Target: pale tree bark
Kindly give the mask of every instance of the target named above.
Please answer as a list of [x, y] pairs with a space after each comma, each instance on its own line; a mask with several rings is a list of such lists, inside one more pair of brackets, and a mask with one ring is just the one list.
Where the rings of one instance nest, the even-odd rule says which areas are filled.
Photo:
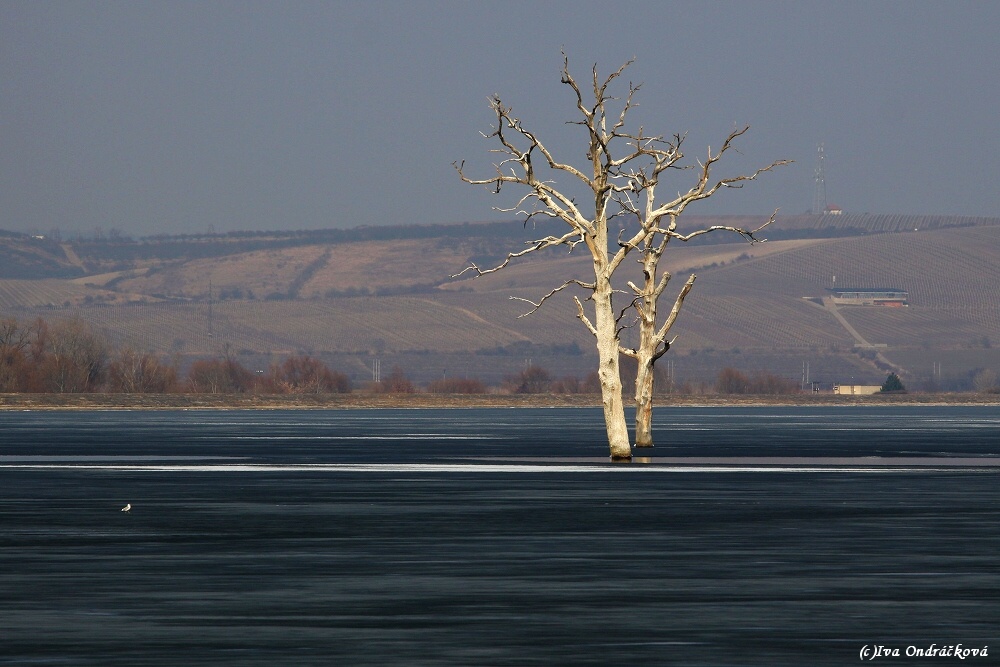
[[[578, 118], [570, 123], [582, 126], [588, 138], [585, 167], [579, 167], [557, 160], [541, 140], [495, 95], [488, 100], [497, 120], [492, 132], [483, 136], [496, 142], [493, 152], [502, 156], [494, 165], [495, 175], [478, 179], [466, 176], [463, 162], [455, 165], [463, 182], [488, 186], [498, 195], [505, 185], [520, 187], [524, 193], [514, 206], [495, 210], [522, 214], [526, 224], [538, 215], [566, 223], [563, 232], [531, 240], [523, 250], [509, 253], [500, 264], [484, 269], [472, 263], [465, 271], [479, 276], [505, 269], [512, 261], [548, 248], [585, 246], [593, 259], [593, 279], [569, 278], [536, 301], [511, 297], [531, 304], [530, 315], [547, 300], [568, 287], [582, 290], [587, 298], [574, 297], [578, 317], [594, 337], [599, 359], [598, 370], [611, 459], [631, 459], [631, 454], [618, 361], [622, 351], [640, 360], [640, 375], [645, 357], [659, 357], [666, 349], [663, 326], [657, 329], [655, 304], [670, 277], [666, 274], [656, 277], [657, 262], [670, 238], [690, 239], [676, 232], [676, 218], [689, 203], [710, 196], [723, 187], [735, 187], [774, 167], [778, 162], [753, 174], [712, 183], [709, 179], [712, 166], [745, 129], [733, 133], [719, 153], [709, 153], [708, 161], [701, 165], [699, 184], [671, 202], [657, 206], [654, 194], [660, 174], [669, 169], [679, 169], [681, 137], [677, 134], [672, 141], [625, 129], [639, 87], [630, 83], [627, 94], [619, 101], [607, 90], [630, 64], [631, 60], [606, 78], [599, 78], [596, 65], [592, 72], [592, 90], [584, 91], [570, 73], [565, 53], [561, 81], [573, 91]], [[649, 270], [642, 289], [630, 283], [631, 293], [615, 288], [614, 279], [627, 255], [634, 251], [642, 255], [640, 262]], [[640, 315], [640, 332], [647, 332], [638, 348], [630, 351], [621, 346], [622, 321], [633, 310]], [[617, 312], [613, 302], [616, 294], [633, 297], [630, 304]], [[588, 194], [579, 203], [571, 193], [574, 187]], [[619, 231], [614, 239], [608, 230], [612, 222]], [[651, 378], [654, 358], [644, 364]], [[652, 391], [652, 383], [643, 375], [642, 385]], [[560, 176], [568, 180], [557, 189], [555, 182]], [[660, 226], [665, 217], [671, 224]]]

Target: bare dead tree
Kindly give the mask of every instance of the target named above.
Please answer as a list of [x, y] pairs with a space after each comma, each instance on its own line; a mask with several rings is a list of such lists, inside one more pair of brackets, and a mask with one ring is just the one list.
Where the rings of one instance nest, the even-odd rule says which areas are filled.
[[[625, 98], [614, 98], [608, 90], [633, 61], [629, 61], [602, 80], [595, 65], [592, 71], [592, 90], [586, 94], [571, 74], [564, 54], [561, 82], [572, 89], [579, 117], [570, 123], [583, 127], [588, 138], [586, 167], [579, 167], [560, 161], [496, 94], [488, 99], [497, 121], [491, 133], [482, 135], [498, 144], [492, 151], [502, 157], [494, 164], [495, 174], [485, 178], [468, 178], [463, 162], [454, 164], [464, 183], [489, 186], [498, 195], [506, 184], [520, 187], [524, 193], [514, 206], [495, 210], [521, 213], [526, 224], [538, 217], [565, 222], [564, 232], [531, 240], [521, 251], [511, 252], [498, 265], [484, 269], [473, 263], [458, 276], [470, 271], [478, 276], [503, 270], [516, 259], [553, 247], [586, 247], [593, 261], [593, 279], [569, 278], [536, 301], [529, 301], [531, 314], [553, 296], [571, 287], [583, 290], [587, 298], [574, 297], [578, 317], [595, 338], [599, 359], [598, 374], [611, 457], [620, 460], [631, 458], [618, 361], [622, 351], [642, 361], [648, 356], [659, 358], [666, 350], [665, 337], [693, 281], [693, 276], [675, 302], [674, 312], [657, 330], [655, 303], [666, 287], [669, 274], [657, 275], [657, 264], [667, 242], [673, 238], [687, 240], [722, 227], [706, 229], [684, 235], [676, 230], [676, 219], [690, 203], [709, 197], [723, 187], [735, 187], [780, 163], [773, 164], [751, 175], [711, 182], [711, 168], [747, 128], [732, 133], [718, 153], [711, 153], [701, 167], [698, 184], [671, 202], [658, 206], [654, 193], [661, 173], [680, 168], [682, 136], [669, 140], [625, 127], [640, 86], [629, 83]], [[643, 288], [630, 283], [631, 293], [615, 288], [613, 278], [631, 252], [640, 253], [644, 272]], [[622, 323], [631, 311], [640, 314], [640, 347], [628, 352], [621, 344]], [[626, 308], [616, 312], [613, 301], [617, 293], [632, 297]], [[581, 185], [587, 194], [586, 203], [578, 204], [570, 189]], [[554, 178], [565, 177], [569, 182], [557, 189]], [[622, 225], [616, 238], [612, 238], [611, 224]], [[752, 239], [754, 233], [727, 227]], [[650, 377], [655, 358], [648, 362]]]
[[622, 317], [631, 309], [635, 311], [635, 320], [623, 326], [638, 325], [638, 345], [633, 348], [621, 347], [621, 353], [637, 360], [637, 371], [635, 390], [636, 426], [636, 447], [652, 447], [652, 400], [655, 380], [654, 367], [657, 360], [669, 350], [671, 343], [667, 337], [679, 314], [684, 301], [694, 284], [697, 275], [691, 274], [675, 298], [671, 309], [662, 323], [658, 323], [658, 303], [672, 277], [669, 272], [660, 270], [659, 263], [669, 242], [674, 239], [685, 242], [709, 233], [723, 231], [734, 233], [751, 243], [764, 241], [757, 235], [775, 220], [776, 210], [764, 224], [752, 230], [731, 226], [715, 225], [684, 233], [678, 232], [678, 219], [690, 204], [710, 197], [724, 188], [738, 188], [762, 174], [790, 162], [786, 160], [776, 161], [751, 173], [714, 180], [712, 176], [713, 167], [733, 146], [733, 142], [749, 130], [748, 125], [729, 133], [718, 152], [713, 153], [710, 147], [706, 159], [697, 163], [697, 178], [692, 187], [668, 201], [658, 202], [656, 190], [662, 175], [671, 170], [691, 168], [682, 164], [684, 136], [676, 135], [668, 141], [660, 137], [644, 137], [641, 132], [632, 138], [635, 153], [639, 155], [631, 164], [627, 173], [620, 172], [615, 176], [627, 179], [632, 187], [615, 195], [622, 214], [645, 233], [639, 251], [638, 261], [642, 269], [641, 286], [630, 280], [627, 284], [633, 298], [628, 308], [621, 312]]

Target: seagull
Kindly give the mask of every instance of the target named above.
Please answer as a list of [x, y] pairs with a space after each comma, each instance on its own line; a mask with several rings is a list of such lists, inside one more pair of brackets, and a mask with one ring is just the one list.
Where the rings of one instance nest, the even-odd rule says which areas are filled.
[[129, 503], [121, 509], [122, 512], [126, 512], [126, 513], [130, 512], [131, 508], [131, 504]]

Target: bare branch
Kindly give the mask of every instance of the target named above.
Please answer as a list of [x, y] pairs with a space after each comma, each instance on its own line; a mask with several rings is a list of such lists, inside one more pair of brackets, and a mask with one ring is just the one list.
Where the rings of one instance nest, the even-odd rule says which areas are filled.
[[525, 302], [534, 306], [531, 310], [518, 316], [518, 318], [522, 318], [532, 314], [540, 308], [544, 302], [557, 293], [572, 285], [576, 285], [589, 290], [597, 289], [595, 283], [586, 283], [577, 279], [569, 279], [560, 286], [552, 290], [541, 298], [537, 303], [528, 299], [522, 297], [510, 296], [508, 299]]
[[667, 286], [672, 277], [671, 273], [664, 271], [661, 275], [659, 281], [654, 287], [651, 295], [653, 299], [658, 299]]
[[641, 315], [637, 314], [632, 320], [632, 321], [626, 324], [621, 324], [621, 320], [629, 310], [634, 309], [638, 312], [639, 308], [638, 303], [640, 297], [635, 297], [626, 308], [623, 309], [616, 318], [616, 336], [620, 336], [622, 332], [635, 326], [641, 320]]
[[670, 348], [673, 342], [676, 338], [669, 341], [664, 341], [659, 344], [663, 346], [657, 349], [652, 356], [651, 359], [653, 363], [665, 354]]
[[[608, 86], [616, 79], [630, 66], [636, 61], [634, 56], [617, 69], [618, 70], [607, 77], [599, 89], [596, 88], [597, 78], [597, 68], [596, 63], [593, 69], [594, 73], [595, 89], [596, 97], [602, 107], [604, 101], [608, 100], [606, 93]], [[632, 86], [630, 86], [630, 98], [632, 93]]]
[[659, 218], [665, 216], [678, 216], [693, 202], [708, 198], [724, 187], [729, 188], [741, 188], [744, 182], [755, 180], [762, 174], [770, 171], [779, 166], [791, 164], [792, 160], [779, 160], [755, 171], [751, 174], [721, 179], [709, 188], [708, 184], [710, 176], [711, 165], [719, 159], [720, 155], [702, 165], [702, 172], [699, 183], [685, 194], [681, 195], [671, 202], [662, 205], [652, 212], [652, 216]]
[[[520, 120], [512, 115], [510, 108], [504, 105], [498, 96], [494, 95], [488, 99], [497, 119], [496, 129], [487, 138], [497, 138], [503, 148], [493, 150], [509, 157], [495, 165], [496, 175], [489, 178], [477, 179], [468, 177], [464, 171], [464, 162], [453, 164], [464, 182], [475, 185], [489, 185], [497, 195], [505, 182], [526, 186], [532, 189], [532, 194], [548, 211], [543, 214], [562, 219], [571, 225], [591, 229], [591, 221], [579, 211], [571, 197], [565, 196], [551, 184], [540, 180], [536, 177], [531, 157], [535, 149], [544, 156], [550, 169], [567, 172], [591, 187], [591, 180], [573, 166], [556, 161], [546, 147], [534, 134], [523, 127]], [[527, 148], [521, 149], [504, 133], [505, 128], [512, 130], [526, 140]], [[528, 216], [537, 215], [540, 211], [532, 211]], [[504, 167], [510, 167], [508, 174]]]
[[655, 334], [654, 339], [658, 345], [662, 343], [676, 320], [678, 316], [685, 298], [692, 288], [697, 276], [693, 273], [683, 286], [674, 303], [670, 313], [659, 330]]
[[488, 269], [481, 269], [477, 264], [473, 263], [458, 273], [449, 276], [454, 279], [460, 277], [469, 271], [474, 272], [476, 276], [481, 276], [496, 272], [506, 267], [512, 260], [546, 248], [565, 245], [571, 249], [583, 241], [578, 231], [574, 229], [560, 237], [551, 236], [529, 242], [529, 247], [517, 252], [508, 253], [506, 257], [500, 264]]
[[584, 106], [582, 93], [575, 80], [569, 72], [568, 63], [568, 57], [564, 50], [562, 54], [564, 59], [561, 82], [570, 86], [576, 95], [576, 105], [578, 109], [586, 118], [590, 119], [590, 111]]
[[577, 307], [578, 312], [577, 316], [581, 321], [594, 336], [599, 338], [598, 332], [586, 315], [583, 306], [578, 297], [574, 296], [574, 301]]
[[[625, 126], [627, 113], [634, 107], [633, 99], [634, 95], [639, 91], [641, 84], [634, 85], [630, 82], [628, 95], [619, 116], [618, 120], [613, 127], [611, 132], [612, 136], [622, 136], [618, 134], [618, 130]], [[629, 63], [634, 62], [634, 59]]]
[[677, 232], [670, 229], [664, 229], [656, 228], [657, 232], [685, 242], [702, 235], [716, 231], [727, 231], [739, 234], [741, 236], [751, 244], [766, 242], [767, 239], [757, 238], [757, 234], [766, 227], [774, 222], [779, 209], [776, 209], [765, 223], [752, 230], [747, 230], [738, 227], [722, 225], [715, 225], [692, 232], [686, 235]]

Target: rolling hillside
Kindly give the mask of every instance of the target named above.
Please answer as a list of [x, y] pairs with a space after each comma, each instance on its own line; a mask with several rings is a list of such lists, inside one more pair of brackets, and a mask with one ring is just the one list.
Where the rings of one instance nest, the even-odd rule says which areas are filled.
[[[514, 265], [500, 273], [475, 279], [449, 279], [470, 261], [491, 262], [529, 237], [518, 223], [407, 229], [402, 238], [323, 237], [320, 232], [263, 238], [191, 240], [188, 254], [176, 239], [160, 240], [160, 256], [151, 243], [135, 242], [104, 248], [91, 244], [51, 253], [52, 271], [71, 273], [68, 258], [77, 255], [76, 277], [0, 280], [0, 314], [20, 318], [82, 316], [118, 344], [189, 358], [231, 351], [263, 364], [273, 356], [301, 350], [319, 354], [363, 379], [373, 358], [402, 366], [418, 379], [475, 373], [491, 381], [528, 363], [545, 365], [557, 374], [586, 374], [593, 366], [592, 340], [577, 320], [570, 297], [556, 298], [530, 317], [518, 318], [528, 307], [510, 296], [535, 299], [570, 276], [586, 277], [590, 261], [582, 254], [554, 253]], [[895, 287], [909, 291], [909, 308], [840, 307], [840, 314], [887, 358], [904, 369], [910, 384], [958, 384], [977, 368], [1000, 366], [1000, 219], [848, 215], [782, 217], [771, 230], [769, 243], [751, 246], [745, 243], [678, 244], [667, 252], [666, 266], [675, 274], [676, 289], [691, 271], [699, 278], [674, 331], [678, 341], [666, 360], [676, 381], [707, 382], [726, 364], [745, 370], [760, 369], [798, 379], [807, 366], [812, 380], [824, 382], [880, 382], [886, 373], [830, 313], [814, 301], [835, 283], [842, 287]], [[44, 274], [44, 253], [33, 256], [32, 272]], [[722, 220], [726, 224], [754, 224], [750, 218]]]

